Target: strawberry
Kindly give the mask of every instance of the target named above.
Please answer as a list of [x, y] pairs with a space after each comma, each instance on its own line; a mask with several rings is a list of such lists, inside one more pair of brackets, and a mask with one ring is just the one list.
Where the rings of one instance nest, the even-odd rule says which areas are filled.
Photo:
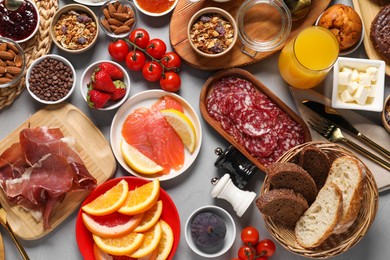
[[108, 92], [112, 92], [115, 90], [115, 86], [108, 72], [109, 71], [107, 71], [103, 69], [97, 68], [93, 74], [91, 78], [92, 84], [92, 88], [94, 89], [103, 91]]
[[111, 93], [111, 100], [114, 101], [118, 100], [124, 97], [126, 93], [126, 86], [122, 81], [119, 80], [113, 81], [116, 88], [114, 92]]
[[110, 100], [111, 96], [110, 94], [102, 92], [98, 90], [94, 89], [90, 89], [87, 94], [87, 101], [89, 106], [93, 108], [101, 108]]
[[120, 69], [115, 65], [111, 63], [107, 62], [102, 62], [98, 67], [105, 70], [109, 73], [111, 79], [114, 80], [122, 80], [124, 76], [124, 74], [122, 70]]

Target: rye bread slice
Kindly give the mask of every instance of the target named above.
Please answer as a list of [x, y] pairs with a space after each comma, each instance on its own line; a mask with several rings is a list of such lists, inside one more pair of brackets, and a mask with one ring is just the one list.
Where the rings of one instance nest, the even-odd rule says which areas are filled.
[[308, 208], [308, 204], [304, 197], [301, 194], [297, 193], [290, 189], [274, 189], [265, 193], [258, 197], [256, 201], [256, 205], [260, 212], [271, 217], [274, 221], [282, 224], [288, 227], [293, 228], [298, 220], [304, 213]]
[[293, 163], [287, 162], [277, 162], [266, 168], [266, 172], [270, 180], [270, 183], [273, 189], [279, 189], [283, 188], [287, 189], [291, 189], [300, 194], [304, 197], [309, 205], [314, 202], [318, 192], [316, 185], [313, 179], [308, 172], [298, 165]]
[[317, 186], [317, 190], [320, 190], [324, 185], [327, 179], [331, 164], [330, 160], [326, 154], [318, 148], [314, 146], [307, 146], [300, 152], [299, 161], [299, 165], [309, 173], [315, 182]]

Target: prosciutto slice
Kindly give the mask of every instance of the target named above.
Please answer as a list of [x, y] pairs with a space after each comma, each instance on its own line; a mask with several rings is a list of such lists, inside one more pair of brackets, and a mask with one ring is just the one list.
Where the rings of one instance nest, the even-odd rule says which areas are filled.
[[59, 128], [38, 127], [25, 129], [20, 132], [20, 142], [14, 144], [0, 155], [0, 185], [8, 199], [12, 202], [17, 203], [32, 211], [38, 211], [43, 217], [43, 225], [45, 229], [50, 228], [49, 218], [54, 205], [65, 197], [66, 193], [79, 190], [90, 190], [96, 187], [96, 180], [89, 172], [85, 166], [81, 158], [72, 147], [75, 142], [74, 138], [65, 137]]

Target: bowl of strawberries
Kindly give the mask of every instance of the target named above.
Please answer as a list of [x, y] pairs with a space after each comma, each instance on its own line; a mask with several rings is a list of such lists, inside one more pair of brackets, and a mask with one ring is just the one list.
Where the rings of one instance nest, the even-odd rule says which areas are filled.
[[86, 68], [82, 75], [80, 89], [82, 95], [90, 108], [101, 110], [111, 110], [117, 108], [128, 98], [130, 91], [130, 79], [128, 74], [124, 68], [118, 63], [108, 60], [102, 60], [93, 63]]

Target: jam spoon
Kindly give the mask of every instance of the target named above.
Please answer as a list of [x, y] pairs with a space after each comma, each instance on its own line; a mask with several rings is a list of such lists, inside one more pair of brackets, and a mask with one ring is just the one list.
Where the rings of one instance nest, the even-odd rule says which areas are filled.
[[5, 6], [8, 10], [13, 11], [17, 10], [24, 2], [24, 0], [5, 0]]

